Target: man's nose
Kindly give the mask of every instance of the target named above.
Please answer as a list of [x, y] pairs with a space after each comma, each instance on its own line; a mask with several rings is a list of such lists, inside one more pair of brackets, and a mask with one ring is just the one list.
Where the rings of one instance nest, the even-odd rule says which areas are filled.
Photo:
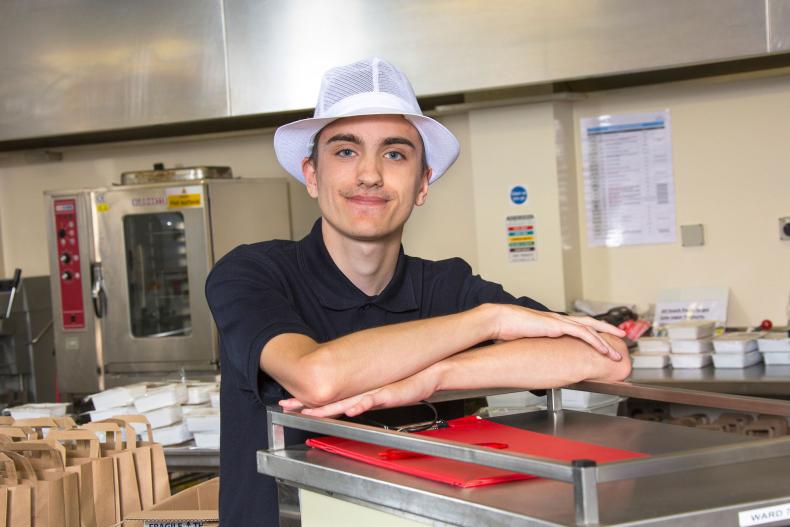
[[370, 187], [374, 187], [381, 186], [383, 182], [381, 171], [381, 167], [376, 156], [367, 155], [361, 157], [358, 165], [357, 178], [358, 184]]

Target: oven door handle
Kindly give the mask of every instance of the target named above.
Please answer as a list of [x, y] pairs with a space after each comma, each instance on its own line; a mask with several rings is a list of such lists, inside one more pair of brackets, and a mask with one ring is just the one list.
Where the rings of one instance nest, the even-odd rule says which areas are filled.
[[102, 266], [100, 262], [91, 263], [91, 274], [92, 278], [91, 297], [94, 311], [97, 318], [103, 318], [106, 313], [107, 303], [106, 294], [104, 288], [104, 284], [102, 270]]

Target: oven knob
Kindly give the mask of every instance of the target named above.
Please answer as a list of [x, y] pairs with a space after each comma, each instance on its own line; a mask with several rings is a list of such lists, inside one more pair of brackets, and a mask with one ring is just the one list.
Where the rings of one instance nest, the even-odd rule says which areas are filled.
[[70, 254], [66, 252], [64, 252], [60, 257], [60, 261], [65, 264], [66, 264], [70, 263], [72, 259]]
[[72, 273], [69, 271], [64, 271], [61, 276], [64, 281], [72, 280], [71, 279], [72, 277]]

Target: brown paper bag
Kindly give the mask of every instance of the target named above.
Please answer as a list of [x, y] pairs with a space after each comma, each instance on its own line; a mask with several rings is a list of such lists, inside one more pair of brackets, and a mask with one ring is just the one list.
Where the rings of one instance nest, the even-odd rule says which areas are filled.
[[136, 469], [133, 454], [133, 450], [136, 445], [136, 437], [134, 430], [130, 427], [131, 433], [127, 433], [127, 442], [122, 441], [121, 427], [115, 422], [105, 421], [87, 423], [82, 428], [97, 432], [104, 432], [105, 442], [101, 444], [102, 455], [113, 459], [115, 463], [115, 476], [118, 493], [118, 521], [123, 520], [128, 514], [142, 510], [140, 494], [137, 479]]
[[[24, 456], [16, 452], [4, 450], [4, 454], [13, 460], [18, 472], [28, 475], [32, 472], [32, 477], [25, 477], [21, 479], [20, 484], [32, 486], [32, 499], [33, 527], [65, 527], [64, 478], [54, 476], [50, 478], [46, 476], [38, 477], [29, 460]], [[19, 471], [20, 467], [24, 470]]]
[[35, 439], [35, 433], [32, 429], [27, 427], [11, 426], [0, 426], [0, 435], [7, 438], [11, 439], [12, 441], [16, 440], [20, 440]]
[[138, 481], [144, 511], [145, 510], [171, 496], [169, 480], [163, 447], [159, 443], [154, 443], [152, 429], [146, 417], [139, 415], [120, 415], [113, 418], [128, 424], [137, 423], [145, 424], [147, 433], [147, 441], [139, 442], [134, 450], [135, 462], [138, 473]]
[[36, 417], [38, 418], [19, 419], [14, 421], [14, 427], [25, 427], [31, 429], [35, 432], [35, 437], [29, 437], [29, 439], [43, 439], [51, 429], [58, 429], [58, 425], [54, 419], [50, 417]]
[[55, 440], [36, 440], [17, 442], [6, 446], [7, 450], [22, 454], [28, 459], [35, 471], [39, 481], [49, 481], [54, 485], [58, 485], [57, 481], [62, 479], [63, 507], [63, 525], [67, 527], [80, 527], [79, 479], [76, 473], [66, 471], [66, 452], [64, 447]]
[[57, 425], [59, 429], [66, 430], [73, 429], [77, 427], [77, 426], [73, 418], [69, 416], [64, 416], [62, 417], [54, 417], [53, 419]]
[[31, 490], [29, 486], [19, 485], [16, 469], [12, 460], [4, 454], [0, 453], [0, 495], [5, 511], [5, 523], [0, 523], [0, 525], [11, 527], [30, 527], [33, 518], [31, 497]]
[[[31, 527], [32, 523], [32, 488], [28, 485], [20, 485], [16, 468], [13, 461], [9, 457], [0, 452], [0, 488], [4, 489], [7, 500], [6, 502], [6, 521], [5, 525], [9, 527]], [[29, 474], [28, 479], [32, 478], [34, 474]]]
[[9, 416], [0, 416], [0, 426], [13, 425], [14, 421], [13, 417]]
[[66, 471], [75, 473], [79, 476], [80, 518], [82, 527], [108, 527], [116, 523], [115, 476], [114, 461], [109, 458], [101, 458], [99, 443], [96, 434], [88, 430], [76, 430], [54, 430], [49, 433], [48, 440], [55, 440], [63, 444], [66, 448], [67, 463]]

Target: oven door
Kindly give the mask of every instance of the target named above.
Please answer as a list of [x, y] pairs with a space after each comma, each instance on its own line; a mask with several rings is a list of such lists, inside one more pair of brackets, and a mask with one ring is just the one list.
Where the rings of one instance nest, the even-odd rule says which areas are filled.
[[103, 326], [105, 371], [110, 374], [179, 371], [207, 371], [215, 369], [218, 362], [216, 337], [203, 289], [212, 258], [209, 222], [205, 186], [169, 187], [158, 184], [111, 190], [98, 197], [99, 246], [106, 299], [106, 312], [102, 321]]

